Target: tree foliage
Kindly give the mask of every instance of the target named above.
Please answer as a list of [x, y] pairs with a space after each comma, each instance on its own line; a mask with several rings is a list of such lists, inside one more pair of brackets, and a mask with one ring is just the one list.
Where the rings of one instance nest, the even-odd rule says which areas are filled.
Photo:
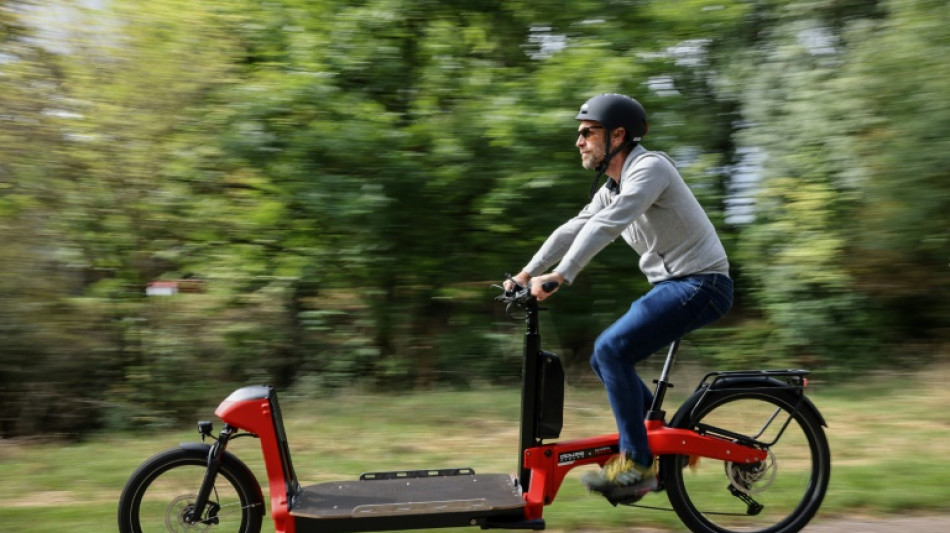
[[[738, 335], [720, 334], [706, 353], [727, 364], [803, 364], [826, 369], [911, 361], [945, 342], [948, 292], [947, 118], [946, 5], [932, 0], [747, 2], [692, 1], [450, 2], [443, 0], [140, 2], [124, 0], [78, 8], [74, 3], [13, 1], [0, 4], [0, 364], [2, 435], [57, 431], [76, 433], [97, 425], [162, 424], [206, 406], [234, 384], [266, 381], [307, 394], [357, 384], [386, 388], [518, 379], [518, 327], [501, 326], [487, 286], [521, 267], [551, 230], [582, 207], [591, 175], [581, 172], [573, 147], [575, 109], [592, 94], [620, 91], [640, 98], [652, 117], [646, 147], [671, 153], [724, 238], [739, 287]], [[581, 373], [596, 334], [645, 289], [630, 251], [618, 246], [607, 249], [558, 300], [552, 331], [570, 367]], [[149, 282], [173, 279], [193, 291], [168, 297], [145, 296]]]
[[753, 274], [759, 306], [774, 329], [774, 348], [817, 359], [823, 364], [855, 369], [927, 355], [946, 335], [943, 301], [947, 294], [948, 183], [939, 133], [947, 116], [946, 102], [936, 92], [948, 83], [947, 68], [930, 54], [946, 48], [947, 38], [938, 21], [946, 16], [936, 3], [894, 0], [857, 13], [852, 10], [789, 8], [755, 58], [746, 91], [744, 115], [753, 124], [740, 135], [746, 145], [764, 148], [768, 155], [758, 193], [756, 222], [742, 232], [743, 267]]

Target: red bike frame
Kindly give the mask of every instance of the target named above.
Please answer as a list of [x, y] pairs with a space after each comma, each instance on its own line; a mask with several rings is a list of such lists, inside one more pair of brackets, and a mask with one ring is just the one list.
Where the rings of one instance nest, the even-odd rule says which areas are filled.
[[[532, 448], [525, 451], [524, 464], [531, 472], [531, 486], [525, 494], [526, 505], [526, 520], [541, 518], [543, 507], [552, 503], [567, 473], [575, 467], [593, 464], [603, 466], [618, 449], [618, 435], [614, 434], [550, 444]], [[690, 430], [670, 428], [661, 420], [647, 421], [648, 436], [651, 449], [655, 455], [677, 454], [699, 456], [735, 462], [752, 463], [765, 460], [767, 455], [765, 451], [710, 436], [704, 436]]]
[[[235, 392], [220, 404], [215, 413], [226, 424], [256, 434], [259, 438], [268, 479], [271, 504], [271, 511], [276, 533], [295, 533], [293, 518], [290, 514], [291, 499], [298, 486], [290, 461], [289, 452], [286, 448], [286, 442], [280, 434], [284, 432], [277, 425], [282, 422], [278, 412], [272, 410], [273, 391], [268, 387], [249, 387]], [[239, 395], [243, 391], [253, 392], [247, 389], [257, 389], [254, 394]]]
[[[255, 434], [259, 437], [269, 484], [272, 516], [277, 533], [295, 533], [294, 521], [290, 514], [290, 500], [297, 487], [282, 431], [277, 425], [280, 419], [272, 406], [272, 391], [265, 387], [250, 387], [239, 391], [221, 403], [215, 412], [226, 424]], [[523, 465], [530, 473], [530, 484], [524, 493], [526, 522], [542, 518], [543, 507], [553, 502], [567, 473], [575, 467], [594, 464], [603, 465], [617, 450], [618, 434], [600, 436], [542, 445], [524, 450]], [[656, 455], [674, 454], [699, 456], [734, 462], [751, 463], [766, 460], [766, 452], [712, 436], [704, 436], [690, 430], [670, 428], [661, 420], [649, 420], [647, 424], [651, 448]]]
[[[562, 442], [544, 443], [542, 438], [556, 438], [560, 431], [563, 394], [563, 375], [556, 357], [540, 349], [537, 302], [532, 298], [525, 305], [527, 328], [525, 340], [522, 392], [521, 447], [519, 456], [520, 482], [525, 503], [524, 521], [513, 524], [504, 521], [507, 527], [542, 528], [543, 507], [553, 502], [568, 472], [576, 467], [595, 464], [603, 466], [618, 450], [618, 434], [612, 434]], [[295, 533], [298, 528], [291, 510], [294, 496], [299, 490], [275, 393], [271, 387], [257, 386], [238, 390], [221, 403], [215, 413], [229, 426], [247, 431], [259, 437], [269, 484], [272, 516], [277, 533]], [[715, 436], [666, 426], [661, 408], [669, 382], [669, 374], [678, 343], [674, 343], [667, 357], [666, 364], [657, 383], [656, 393], [646, 423], [651, 450], [656, 456], [674, 454], [705, 457], [740, 463], [754, 463], [767, 460], [767, 452]]]

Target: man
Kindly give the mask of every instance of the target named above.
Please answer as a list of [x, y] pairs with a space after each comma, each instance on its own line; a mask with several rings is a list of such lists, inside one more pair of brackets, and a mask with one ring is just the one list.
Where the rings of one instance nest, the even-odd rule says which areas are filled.
[[[589, 261], [619, 235], [640, 255], [639, 268], [654, 287], [631, 305], [630, 309], [596, 339], [591, 366], [604, 385], [618, 426], [620, 454], [610, 459], [600, 472], [588, 472], [582, 479], [589, 489], [611, 498], [638, 497], [656, 489], [656, 478], [644, 423], [653, 395], [635, 371], [635, 364], [672, 341], [723, 316], [731, 307], [733, 287], [726, 255], [714, 227], [666, 154], [648, 151], [639, 145], [648, 128], [645, 110], [635, 99], [615, 93], [592, 97], [581, 108], [575, 120], [580, 121], [576, 143], [584, 168], [597, 170], [590, 201], [579, 214], [555, 230], [521, 272], [505, 283], [510, 288], [513, 282], [529, 287], [537, 300], [545, 300], [566, 283], [570, 285]], [[610, 179], [595, 193], [596, 183], [604, 173]], [[559, 285], [547, 293], [541, 285], [554, 280]], [[557, 262], [557, 266], [548, 274], [541, 275]]]

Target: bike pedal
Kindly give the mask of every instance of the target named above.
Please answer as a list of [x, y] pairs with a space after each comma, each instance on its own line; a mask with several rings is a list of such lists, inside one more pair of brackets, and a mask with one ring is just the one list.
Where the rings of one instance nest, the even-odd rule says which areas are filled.
[[641, 500], [645, 494], [635, 495], [625, 497], [617, 498], [605, 496], [609, 503], [611, 503], [615, 507], [619, 505], [624, 505], [629, 506], [635, 504]]
[[604, 491], [595, 490], [591, 489], [592, 492], [596, 492], [601, 495], [610, 502], [613, 506], [622, 505], [632, 505], [640, 501], [646, 495], [657, 490], [653, 487], [630, 487], [628, 488], [620, 487], [614, 488]]

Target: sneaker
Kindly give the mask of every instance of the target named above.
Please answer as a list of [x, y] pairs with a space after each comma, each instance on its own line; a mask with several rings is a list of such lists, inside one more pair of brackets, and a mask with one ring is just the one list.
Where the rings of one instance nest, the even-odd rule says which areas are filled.
[[656, 474], [653, 468], [637, 464], [628, 454], [620, 454], [609, 459], [600, 472], [589, 472], [582, 476], [582, 482], [592, 491], [600, 493], [612, 500], [631, 497], [640, 497], [657, 489], [657, 483]]

